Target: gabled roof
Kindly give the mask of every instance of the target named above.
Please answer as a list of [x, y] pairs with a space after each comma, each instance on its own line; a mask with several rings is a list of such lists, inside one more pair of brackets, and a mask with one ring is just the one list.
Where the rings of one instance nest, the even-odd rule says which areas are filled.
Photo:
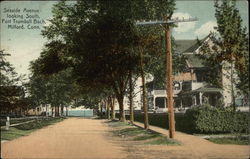
[[[177, 53], [192, 53], [196, 51], [199, 47], [199, 45], [197, 39], [192, 39], [187, 40], [176, 40], [175, 42], [177, 46], [176, 45], [176, 49]], [[208, 39], [210, 35], [210, 34], [204, 38], [200, 40], [201, 43]]]
[[176, 50], [174, 50], [178, 53], [184, 53], [188, 51], [186, 50], [188, 50], [197, 43], [197, 40], [177, 40], [175, 41], [176, 45]]
[[[195, 40], [177, 40], [175, 41], [176, 45], [176, 52], [179, 53], [183, 54], [186, 58], [187, 64], [189, 68], [205, 68], [204, 64], [203, 63], [203, 59], [202, 59], [196, 55], [196, 50], [201, 46], [198, 44], [198, 40], [197, 39]], [[210, 34], [209, 35], [199, 41], [202, 43], [205, 41], [209, 38]]]
[[196, 55], [194, 54], [186, 54], [184, 55], [186, 58], [186, 60], [189, 68], [203, 68], [205, 67], [203, 63], [205, 61]]

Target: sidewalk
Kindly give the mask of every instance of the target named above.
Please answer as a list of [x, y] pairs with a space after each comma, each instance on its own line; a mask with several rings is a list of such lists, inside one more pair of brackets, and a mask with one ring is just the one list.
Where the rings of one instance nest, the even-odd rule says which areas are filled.
[[[182, 143], [182, 146], [176, 146], [174, 147], [168, 146], [168, 150], [169, 149], [184, 151], [186, 151], [181, 153], [191, 154], [189, 153], [194, 154], [195, 158], [199, 158], [203, 159], [204, 158], [233, 159], [248, 159], [250, 155], [250, 150], [248, 145], [226, 145], [216, 144], [209, 141], [196, 136], [191, 135], [183, 133], [177, 131], [174, 138]], [[160, 133], [168, 136], [169, 132], [165, 129], [149, 125], [149, 129]], [[134, 122], [134, 124], [140, 127], [144, 127], [144, 124], [139, 122]]]

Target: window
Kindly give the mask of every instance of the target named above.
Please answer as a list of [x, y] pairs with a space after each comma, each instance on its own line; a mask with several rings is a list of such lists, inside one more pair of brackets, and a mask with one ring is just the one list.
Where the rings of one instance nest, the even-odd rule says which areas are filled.
[[197, 82], [203, 82], [204, 80], [204, 73], [200, 71], [197, 71], [196, 74]]
[[180, 84], [179, 82], [174, 82], [174, 90], [180, 90], [181, 89]]
[[166, 98], [164, 97], [156, 97], [155, 100], [155, 106], [161, 108], [166, 108], [165, 104], [166, 105], [165, 103], [166, 101], [165, 102]]
[[241, 98], [236, 98], [235, 101], [236, 106], [243, 106], [243, 99]]

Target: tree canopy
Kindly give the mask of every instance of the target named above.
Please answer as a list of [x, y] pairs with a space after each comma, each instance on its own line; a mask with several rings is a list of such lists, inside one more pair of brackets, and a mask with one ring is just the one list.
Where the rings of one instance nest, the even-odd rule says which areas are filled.
[[[249, 41], [247, 32], [246, 27], [243, 26], [241, 17], [239, 11], [236, 6], [237, 1], [230, 1], [224, 0], [222, 1], [216, 0], [214, 4], [215, 10], [215, 15], [217, 22], [218, 26], [215, 28], [216, 32], [211, 33], [209, 37], [214, 45], [212, 46], [205, 42], [203, 45], [202, 50], [204, 54], [203, 56], [207, 62], [207, 66], [211, 67], [211, 71], [207, 78], [211, 83], [222, 87], [221, 75], [227, 75], [231, 82], [231, 90], [233, 98], [235, 93], [234, 86], [236, 85], [243, 93], [248, 94], [249, 84], [249, 74], [248, 70], [249, 66], [248, 39]], [[222, 68], [230, 72], [226, 74], [222, 72]], [[234, 98], [232, 103], [234, 104]]]
[[[173, 13], [175, 4], [174, 0], [164, 1], [166, 0], [153, 0], [147, 1], [143, 0], [135, 1], [129, 0], [125, 1], [110, 1], [95, 0], [91, 1], [82, 1], [72, 2], [60, 1], [52, 9], [53, 16], [50, 22], [51, 24], [43, 29], [42, 34], [48, 41], [40, 57], [34, 62], [38, 64], [33, 66], [33, 72], [38, 74], [49, 75], [55, 74], [67, 68], [72, 69], [72, 77], [83, 90], [91, 90], [93, 93], [98, 91], [102, 94], [108, 95], [115, 94], [118, 101], [123, 118], [124, 118], [123, 103], [123, 99], [126, 92], [129, 75], [129, 71], [137, 72], [139, 64], [139, 56], [137, 46], [144, 45], [145, 53], [146, 60], [145, 64], [149, 66], [145, 68], [153, 72], [156, 65], [162, 65], [162, 63], [157, 63], [157, 59], [163, 58], [160, 52], [162, 49], [160, 36], [162, 32], [159, 26], [155, 26], [150, 28], [140, 28], [135, 25], [136, 20], [141, 20], [164, 19], [170, 18]], [[96, 97], [100, 97], [95, 93]]]

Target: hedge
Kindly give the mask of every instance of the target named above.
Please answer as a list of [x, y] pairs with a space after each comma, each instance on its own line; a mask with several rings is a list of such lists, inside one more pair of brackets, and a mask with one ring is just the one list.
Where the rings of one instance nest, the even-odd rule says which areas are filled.
[[[248, 123], [249, 119], [249, 114], [245, 112], [234, 112], [233, 110], [226, 108], [219, 108], [208, 106], [199, 106], [188, 110], [184, 113], [175, 113], [175, 126], [177, 131], [188, 133], [202, 133], [206, 134], [207, 133], [211, 134], [224, 133], [249, 133]], [[149, 113], [149, 124], [152, 125], [157, 126], [168, 129], [168, 113], [154, 114]], [[144, 118], [144, 114], [135, 114], [135, 121], [143, 122]], [[129, 115], [127, 115], [126, 118], [129, 119]]]
[[248, 129], [249, 123], [249, 113], [244, 112], [234, 111], [230, 108], [219, 107], [203, 106], [197, 106], [199, 107], [195, 107], [192, 109], [187, 110], [185, 114], [186, 118], [189, 118], [190, 122], [190, 123], [193, 127], [195, 131], [203, 133], [248, 133], [249, 131], [249, 127]]

